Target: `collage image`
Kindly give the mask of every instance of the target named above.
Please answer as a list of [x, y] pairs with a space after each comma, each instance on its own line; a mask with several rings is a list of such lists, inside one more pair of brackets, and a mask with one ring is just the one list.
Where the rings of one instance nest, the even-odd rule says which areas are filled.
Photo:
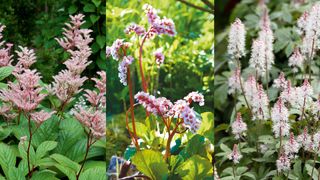
[[320, 1], [316, 0], [0, 0], [0, 180], [198, 180], [320, 180]]

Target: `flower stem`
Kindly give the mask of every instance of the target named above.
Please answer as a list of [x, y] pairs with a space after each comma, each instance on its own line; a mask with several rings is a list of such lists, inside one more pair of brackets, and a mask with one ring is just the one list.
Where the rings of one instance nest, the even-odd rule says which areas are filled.
[[31, 122], [31, 117], [32, 116], [28, 115], [28, 124], [29, 136], [30, 136], [28, 144], [27, 152], [27, 156], [28, 170], [28, 177], [31, 178], [32, 174], [30, 162], [30, 150], [32, 138]]
[[86, 152], [83, 160], [79, 171], [76, 176], [76, 180], [78, 180], [81, 172], [83, 168], [86, 161], [89, 150], [92, 144], [91, 143], [92, 138], [91, 135], [91, 130], [90, 130], [87, 137]]

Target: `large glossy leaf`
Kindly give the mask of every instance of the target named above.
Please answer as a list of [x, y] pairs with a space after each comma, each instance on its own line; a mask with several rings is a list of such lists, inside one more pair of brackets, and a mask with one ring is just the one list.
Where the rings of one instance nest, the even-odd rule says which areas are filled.
[[211, 164], [208, 160], [201, 157], [197, 155], [194, 155], [189, 159], [179, 166], [177, 171], [182, 178], [183, 179], [187, 180], [196, 179], [203, 179], [206, 177], [212, 176], [213, 170], [213, 168]]
[[163, 155], [159, 152], [151, 150], [144, 150], [137, 152], [132, 158], [132, 162], [137, 168], [140, 171], [144, 174], [151, 178], [151, 179], [156, 180], [161, 179], [159, 180], [166, 179], [168, 176], [168, 166], [165, 162], [163, 158]]

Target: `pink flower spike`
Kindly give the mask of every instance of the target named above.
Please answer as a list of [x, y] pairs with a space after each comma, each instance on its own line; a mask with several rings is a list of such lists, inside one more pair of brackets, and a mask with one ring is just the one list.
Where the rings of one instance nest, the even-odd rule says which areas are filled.
[[42, 123], [50, 118], [55, 112], [56, 111], [48, 112], [47, 112], [43, 110], [42, 110], [38, 112], [34, 112], [29, 115], [31, 115], [31, 119], [37, 123], [38, 125], [42, 124]]
[[232, 160], [234, 164], [238, 164], [240, 160], [242, 157], [242, 156], [239, 151], [238, 149], [238, 145], [236, 144], [235, 145], [234, 143], [233, 150], [228, 156], [229, 160]]
[[160, 48], [158, 49], [153, 53], [155, 57], [156, 63], [158, 66], [159, 68], [160, 66], [160, 65], [164, 63], [164, 60], [165, 58], [162, 52], [163, 50], [163, 48]]

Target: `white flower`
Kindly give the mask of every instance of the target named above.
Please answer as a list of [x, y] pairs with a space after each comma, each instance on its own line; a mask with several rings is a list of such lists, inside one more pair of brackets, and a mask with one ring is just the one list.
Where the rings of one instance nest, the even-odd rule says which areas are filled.
[[241, 113], [237, 113], [237, 116], [236, 121], [233, 122], [232, 127], [232, 132], [235, 136], [236, 139], [239, 139], [242, 133], [244, 133], [247, 129], [247, 127], [246, 122], [245, 124], [242, 120]]
[[276, 162], [278, 172], [280, 172], [290, 170], [290, 160], [287, 156], [286, 154], [282, 153], [282, 154]]
[[246, 32], [244, 24], [242, 23], [240, 19], [237, 18], [234, 23], [231, 24], [229, 35], [228, 50], [228, 54], [234, 59], [238, 59], [245, 55], [245, 38]]
[[228, 159], [231, 160], [233, 160], [234, 164], [240, 163], [239, 162], [242, 157], [242, 156], [238, 150], [238, 148], [237, 144], [234, 144], [233, 149], [233, 151], [228, 155]]

